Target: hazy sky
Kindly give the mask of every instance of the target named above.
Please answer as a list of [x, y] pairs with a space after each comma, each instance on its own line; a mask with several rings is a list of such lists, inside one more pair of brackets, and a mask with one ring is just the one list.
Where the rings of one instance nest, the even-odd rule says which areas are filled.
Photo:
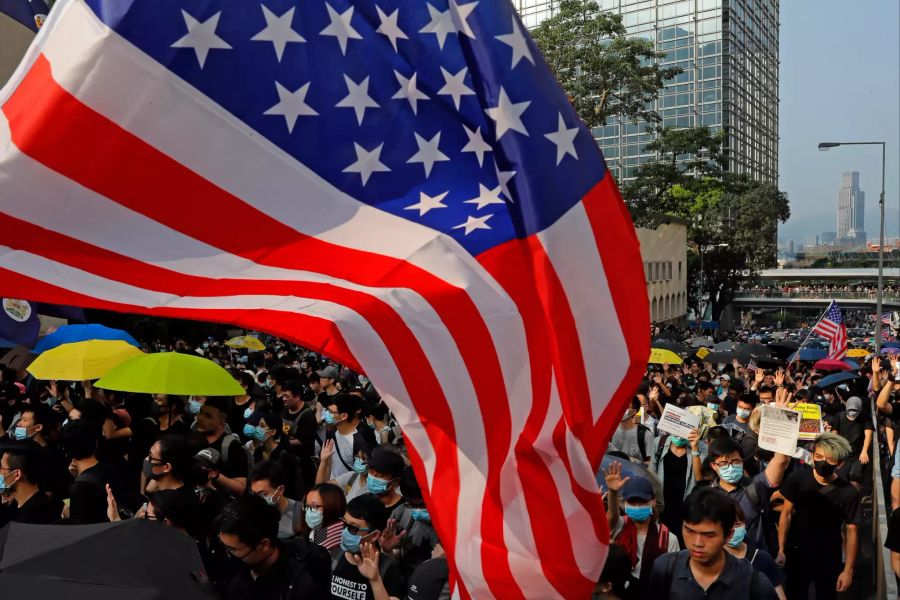
[[780, 39], [780, 188], [789, 194], [792, 218], [780, 228], [779, 238], [801, 241], [809, 234], [835, 230], [837, 194], [843, 170], [860, 171], [860, 186], [866, 193], [865, 226], [869, 239], [878, 237], [878, 196], [881, 189], [880, 147], [842, 147], [823, 152], [816, 150], [819, 141], [887, 141], [886, 200], [886, 237], [897, 237], [900, 218], [900, 48], [900, 2], [896, 0], [782, 0]]

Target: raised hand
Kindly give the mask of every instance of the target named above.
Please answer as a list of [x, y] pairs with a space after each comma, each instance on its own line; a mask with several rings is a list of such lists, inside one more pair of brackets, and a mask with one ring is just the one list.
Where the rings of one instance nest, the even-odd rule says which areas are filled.
[[776, 390], [774, 401], [775, 405], [786, 409], [793, 398], [793, 393], [789, 392], [786, 388], [780, 387]]
[[397, 522], [394, 518], [389, 519], [380, 539], [381, 548], [386, 552], [390, 552], [399, 545], [400, 541], [406, 536], [407, 531], [398, 531]]
[[330, 459], [333, 455], [335, 451], [335, 443], [333, 439], [328, 439], [323, 446], [321, 452], [320, 457], [322, 461]]
[[610, 465], [608, 470], [604, 472], [604, 475], [608, 491], [618, 493], [630, 479], [630, 477], [622, 477], [622, 464], [613, 460]]
[[653, 387], [649, 390], [648, 395], [648, 397], [651, 402], [657, 402], [660, 394], [660, 391], [658, 387]]
[[357, 567], [361, 575], [370, 581], [375, 581], [380, 579], [379, 566], [379, 561], [380, 553], [373, 543], [365, 543], [360, 545], [360, 553], [357, 555], [349, 552], [345, 552], [345, 557], [349, 562]]
[[699, 448], [700, 437], [698, 429], [693, 429], [690, 433], [687, 438], [689, 442], [690, 446], [693, 451], [697, 451]]
[[765, 374], [763, 370], [758, 368], [757, 368], [755, 372], [755, 376], [754, 381], [757, 386], [759, 386], [764, 380]]
[[775, 375], [774, 382], [777, 387], [781, 387], [784, 383], [785, 373], [783, 369], [779, 368]]
[[106, 483], [107, 509], [107, 515], [110, 522], [113, 522], [121, 520], [118, 510], [117, 503], [112, 492], [110, 485]]

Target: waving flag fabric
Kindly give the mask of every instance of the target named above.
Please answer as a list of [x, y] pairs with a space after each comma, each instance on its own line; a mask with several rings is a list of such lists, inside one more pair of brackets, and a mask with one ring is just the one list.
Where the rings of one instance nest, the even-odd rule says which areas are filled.
[[119, 311], [228, 322], [293, 339], [369, 375], [399, 420], [461, 598], [587, 598], [599, 574], [608, 538], [595, 472], [612, 431], [642, 372], [649, 351], [647, 298], [634, 228], [591, 134], [578, 120], [508, 1], [278, 0], [229, 2], [174, 0], [61, 0], [0, 100], [0, 293]]
[[832, 359], [839, 359], [843, 358], [847, 351], [847, 334], [846, 327], [844, 323], [842, 313], [836, 302], [832, 300], [822, 317], [813, 329], [813, 332], [818, 334], [824, 338], [829, 342], [829, 352], [827, 358]]

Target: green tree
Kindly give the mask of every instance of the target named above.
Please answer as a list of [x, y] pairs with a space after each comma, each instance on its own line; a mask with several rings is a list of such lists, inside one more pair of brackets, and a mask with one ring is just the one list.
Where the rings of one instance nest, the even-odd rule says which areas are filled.
[[600, 11], [598, 4], [591, 0], [560, 0], [555, 15], [544, 21], [530, 33], [551, 69], [569, 96], [580, 118], [590, 127], [605, 125], [610, 117], [621, 115], [634, 121], [659, 122], [660, 118], [654, 107], [654, 102], [665, 82], [682, 72], [680, 68], [662, 68], [657, 62], [666, 54], [655, 51], [653, 41], [628, 37], [620, 15]]
[[[746, 175], [736, 175], [726, 170], [726, 158], [722, 150], [722, 138], [704, 127], [680, 130], [663, 129], [647, 149], [658, 152], [659, 160], [641, 165], [634, 181], [625, 186], [624, 193], [637, 223], [652, 227], [658, 213], [680, 217], [688, 223], [688, 239], [692, 252], [688, 259], [689, 302], [698, 312], [701, 307], [701, 293], [710, 300], [713, 318], [717, 319], [734, 297], [734, 293], [742, 284], [754, 279], [760, 270], [775, 266], [777, 251], [777, 223], [786, 221], [790, 215], [787, 195], [772, 185], [752, 181]], [[702, 283], [700, 275], [701, 251], [704, 265]]]

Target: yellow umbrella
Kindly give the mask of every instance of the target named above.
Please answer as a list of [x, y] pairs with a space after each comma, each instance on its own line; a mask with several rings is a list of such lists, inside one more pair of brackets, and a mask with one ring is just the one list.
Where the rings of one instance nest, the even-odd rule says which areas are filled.
[[252, 336], [239, 336], [231, 339], [224, 343], [226, 345], [233, 348], [244, 348], [257, 351], [264, 350], [266, 347], [260, 340]]
[[673, 352], [672, 351], [658, 348], [652, 348], [648, 363], [655, 364], [682, 364], [682, 358]]
[[26, 370], [38, 379], [47, 380], [80, 381], [98, 379], [115, 367], [129, 359], [142, 354], [141, 350], [124, 341], [118, 340], [88, 340], [80, 342], [67, 343], [41, 353], [29, 366]]
[[854, 348], [847, 351], [846, 356], [852, 358], [865, 357], [869, 355], [870, 351], [866, 349], [858, 348]]

